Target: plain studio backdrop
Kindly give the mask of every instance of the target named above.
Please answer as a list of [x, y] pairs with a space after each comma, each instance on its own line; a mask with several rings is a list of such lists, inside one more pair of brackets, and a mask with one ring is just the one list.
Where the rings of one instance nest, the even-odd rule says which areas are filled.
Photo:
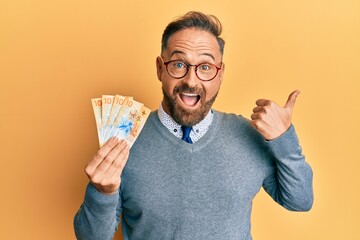
[[223, 36], [226, 42], [224, 61], [226, 66], [223, 84], [214, 108], [222, 111], [237, 113], [249, 118], [257, 98], [269, 98], [283, 105], [292, 89], [301, 89], [295, 106], [293, 119], [304, 153], [314, 172], [315, 201], [312, 211], [304, 213], [290, 212], [277, 205], [262, 189], [253, 202], [252, 231], [254, 239], [300, 240], [309, 239], [344, 239], [351, 240], [360, 239], [360, 159], [359, 155], [360, 115], [360, 0], [313, 1], [235, 1], [231, 0], [217, 1], [173, 1], [71, 0], [53, 1], [31, 0], [0, 0], [0, 180], [0, 239], [76, 239], [73, 230], [73, 218], [83, 199], [87, 178], [84, 173], [84, 166], [98, 148], [96, 128], [90, 100], [103, 94], [115, 94], [130, 95], [154, 111], [158, 107], [162, 98], [161, 86], [156, 77], [155, 58], [159, 55], [161, 34], [168, 22], [190, 10], [197, 10], [216, 15], [223, 22]]

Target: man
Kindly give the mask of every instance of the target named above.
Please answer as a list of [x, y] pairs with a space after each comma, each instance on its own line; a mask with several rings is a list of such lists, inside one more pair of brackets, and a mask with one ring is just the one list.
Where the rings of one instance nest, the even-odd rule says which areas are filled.
[[283, 108], [271, 101], [262, 99], [257, 101], [250, 121], [234, 114], [227, 114], [211, 109], [222, 82], [225, 66], [222, 61], [224, 42], [220, 37], [221, 25], [217, 18], [197, 12], [190, 12], [168, 25], [163, 34], [161, 56], [157, 57], [156, 62], [158, 79], [162, 82], [163, 100], [158, 110], [151, 113], [139, 137], [130, 151], [125, 142], [113, 138], [103, 145], [87, 166], [85, 171], [90, 180], [83, 203], [75, 218], [75, 231], [78, 239], [111, 239], [119, 223], [121, 213], [124, 239], [227, 239], [251, 240], [250, 225], [252, 201], [262, 186], [274, 200], [289, 210], [298, 211], [306, 211], [310, 209], [313, 201], [311, 168], [304, 160], [291, 119], [292, 111], [298, 91], [293, 91]]

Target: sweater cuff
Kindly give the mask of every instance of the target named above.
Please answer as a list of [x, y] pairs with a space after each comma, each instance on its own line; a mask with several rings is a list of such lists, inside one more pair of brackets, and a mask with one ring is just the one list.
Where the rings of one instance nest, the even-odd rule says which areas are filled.
[[295, 129], [293, 125], [291, 125], [287, 131], [282, 134], [282, 135], [275, 139], [267, 142], [270, 148], [274, 154], [278, 159], [285, 158], [290, 156], [294, 156], [294, 154], [298, 156], [299, 154], [301, 155], [302, 150], [299, 144], [299, 141], [295, 131]]
[[91, 182], [89, 182], [89, 183], [86, 190], [85, 197], [85, 204], [90, 207], [98, 208], [102, 206], [105, 207], [116, 206], [118, 203], [119, 199], [119, 195], [120, 194], [116, 193], [110, 195], [104, 194], [100, 192], [95, 188]]

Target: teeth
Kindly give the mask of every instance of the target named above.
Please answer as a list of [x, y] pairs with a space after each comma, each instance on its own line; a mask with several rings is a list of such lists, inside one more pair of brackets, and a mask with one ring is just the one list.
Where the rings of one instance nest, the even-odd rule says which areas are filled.
[[180, 96], [181, 101], [188, 106], [192, 106], [191, 107], [195, 106], [197, 102], [198, 102], [200, 98], [198, 94], [190, 93], [181, 93]]
[[182, 93], [183, 95], [191, 97], [195, 97], [199, 95], [198, 94], [186, 93]]

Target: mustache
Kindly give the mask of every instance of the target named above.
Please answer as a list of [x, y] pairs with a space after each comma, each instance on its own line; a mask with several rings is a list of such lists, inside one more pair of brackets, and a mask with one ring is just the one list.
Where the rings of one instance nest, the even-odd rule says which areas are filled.
[[205, 94], [204, 90], [201, 88], [195, 87], [191, 87], [186, 83], [183, 84], [179, 86], [174, 87], [173, 93], [174, 95], [178, 93], [184, 92], [188, 93], [197, 94], [201, 97]]

